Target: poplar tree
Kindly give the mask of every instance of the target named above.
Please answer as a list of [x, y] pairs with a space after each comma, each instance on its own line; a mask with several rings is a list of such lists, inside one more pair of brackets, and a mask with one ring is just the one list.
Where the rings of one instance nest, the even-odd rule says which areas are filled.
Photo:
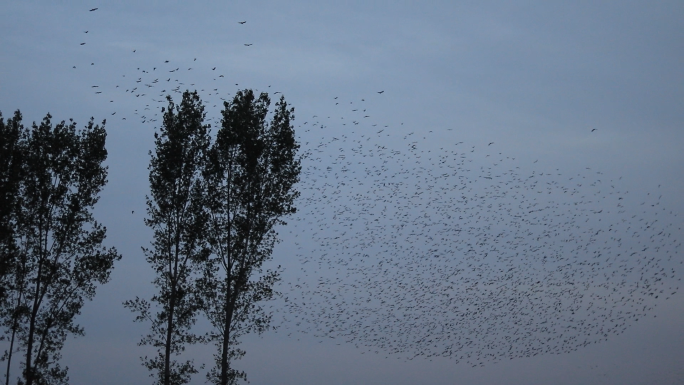
[[[97, 284], [107, 283], [115, 262], [121, 258], [114, 248], [102, 247], [107, 229], [95, 220], [92, 211], [106, 182], [107, 168], [102, 165], [106, 158], [104, 120], [101, 126], [94, 125], [92, 118], [84, 130], [77, 131], [73, 120], [68, 125], [63, 121], [53, 127], [49, 113], [39, 126], [34, 123], [31, 129], [25, 130], [21, 122], [21, 114], [17, 112], [14, 118], [3, 127], [3, 141], [8, 137], [12, 140], [3, 142], [2, 171], [4, 203], [9, 202], [3, 209], [3, 226], [11, 230], [3, 235], [3, 255], [5, 292], [1, 316], [5, 334], [10, 341], [10, 348], [2, 355], [7, 362], [6, 383], [9, 383], [11, 362], [14, 354], [20, 353], [22, 373], [19, 384], [68, 384], [67, 368], [60, 368], [61, 350], [68, 335], [84, 335], [84, 329], [74, 322], [74, 317], [79, 314], [85, 301], [94, 298]], [[3, 152], [8, 148], [14, 149], [14, 156]], [[8, 192], [16, 194], [12, 200], [7, 196]]]
[[202, 103], [196, 91], [192, 93], [185, 91], [180, 105], [175, 105], [168, 95], [168, 109], [164, 112], [163, 123], [159, 133], [155, 133], [155, 152], [150, 154], [149, 176], [151, 195], [147, 197], [147, 218], [144, 223], [154, 231], [154, 240], [151, 249], [143, 249], [148, 263], [152, 265], [157, 275], [153, 282], [158, 291], [150, 300], [157, 305], [153, 309], [151, 303], [139, 297], [123, 304], [137, 314], [136, 321], [148, 321], [151, 325], [150, 333], [143, 337], [139, 344], [157, 347], [157, 356], [143, 358], [143, 365], [153, 372], [150, 376], [156, 378], [155, 384], [170, 385], [182, 384], [190, 381], [191, 375], [197, 373], [193, 360], [177, 360], [187, 345], [203, 340], [191, 330], [200, 306], [195, 286], [205, 255], [202, 236], [206, 220], [203, 208], [204, 193], [202, 173], [206, 149], [209, 145], [208, 126], [204, 124], [205, 115]]
[[25, 134], [20, 111], [16, 111], [13, 118], [8, 118], [6, 124], [0, 112], [0, 306], [4, 307], [7, 296], [8, 275], [16, 252], [16, 247], [14, 236], [16, 222], [17, 196], [19, 192], [19, 187], [23, 157], [22, 135]]
[[231, 367], [232, 360], [242, 357], [246, 353], [237, 347], [240, 336], [250, 332], [260, 333], [268, 329], [271, 316], [260, 306], [260, 302], [270, 299], [274, 296], [273, 285], [279, 280], [279, 270], [263, 270], [263, 263], [270, 259], [277, 239], [276, 226], [284, 224], [283, 217], [295, 212], [294, 201], [299, 194], [293, 187], [298, 181], [301, 168], [297, 153], [298, 147], [291, 122], [294, 118], [294, 108], [289, 108], [283, 96], [276, 104], [271, 121], [266, 121], [270, 103], [269, 95], [262, 93], [257, 99], [251, 89], [237, 92], [232, 102], [224, 102], [222, 125], [210, 150], [205, 174], [206, 182], [206, 209], [209, 215], [206, 233], [212, 255], [207, 261], [205, 275], [201, 281], [204, 310], [214, 328], [209, 338], [216, 344], [215, 365], [207, 375], [211, 382], [223, 385], [236, 383], [240, 379], [246, 379], [246, 374]]

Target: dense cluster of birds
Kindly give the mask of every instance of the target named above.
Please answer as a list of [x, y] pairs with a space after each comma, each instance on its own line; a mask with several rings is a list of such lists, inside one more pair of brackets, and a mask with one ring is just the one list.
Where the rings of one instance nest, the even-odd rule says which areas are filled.
[[[621, 180], [590, 169], [574, 172], [538, 170], [498, 151], [494, 141], [480, 147], [432, 137], [438, 132], [405, 132], [372, 116], [367, 100], [384, 97], [384, 89], [353, 98], [330, 95], [330, 113], [305, 119], [297, 128], [304, 152], [298, 212], [281, 231], [286, 241], [279, 250], [296, 250], [298, 267], [285, 272], [281, 301], [274, 304], [280, 330], [334, 339], [371, 350], [407, 358], [440, 356], [477, 365], [504, 359], [568, 352], [623, 332], [660, 302], [677, 292], [681, 229], [672, 224], [676, 215], [660, 205], [659, 193], [639, 199], [622, 187]], [[91, 84], [92, 92], [113, 102], [122, 95], [135, 98], [138, 109], [120, 114], [122, 120], [135, 117], [142, 123], [157, 124], [166, 95], [197, 89], [211, 108], [231, 97], [224, 90], [233, 85], [217, 67], [194, 58], [185, 62], [163, 61], [123, 73], [118, 84], [107, 86]], [[192, 77], [211, 79], [210, 86], [201, 87]], [[329, 127], [344, 128], [344, 134], [330, 134]], [[136, 48], [129, 54], [141, 55]]]
[[655, 304], [678, 292], [681, 236], [675, 213], [660, 205], [661, 195], [648, 195], [641, 201], [621, 187], [621, 180], [590, 169], [577, 173], [534, 171], [487, 145], [479, 149], [461, 142], [434, 149], [434, 140], [411, 139], [411, 133], [399, 141], [399, 147], [391, 148], [380, 130], [370, 135], [352, 133], [320, 143], [308, 153], [302, 177], [300, 211], [287, 226], [289, 244], [296, 249], [302, 270], [288, 277], [283, 306], [287, 308], [281, 326], [288, 330], [341, 340], [377, 352], [392, 353], [405, 358], [441, 356], [478, 365], [503, 359], [569, 352], [620, 333], [650, 312]]

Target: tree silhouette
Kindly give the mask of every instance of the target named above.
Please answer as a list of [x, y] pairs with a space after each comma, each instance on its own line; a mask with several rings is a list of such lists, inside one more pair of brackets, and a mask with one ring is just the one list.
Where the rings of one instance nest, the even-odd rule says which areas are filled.
[[[49, 113], [38, 127], [34, 122], [31, 130], [25, 130], [21, 122], [21, 115], [19, 111], [3, 128], [3, 155], [2, 159], [3, 203], [9, 201], [6, 194], [13, 192], [16, 198], [9, 206], [3, 206], [3, 225], [10, 228], [11, 241], [3, 242], [3, 261], [7, 267], [5, 276], [6, 288], [2, 310], [2, 324], [10, 340], [10, 348], [3, 356], [8, 362], [5, 382], [9, 382], [11, 358], [14, 353], [23, 352], [21, 384], [64, 384], [68, 382], [67, 369], [59, 366], [60, 351], [68, 334], [83, 335], [84, 329], [73, 322], [86, 300], [94, 297], [97, 283], [103, 284], [108, 281], [115, 261], [121, 258], [114, 248], [106, 249], [101, 245], [105, 238], [106, 229], [94, 219], [91, 211], [99, 198], [98, 194], [106, 183], [107, 168], [102, 165], [106, 157], [104, 120], [101, 127], [94, 125], [92, 119], [84, 130], [77, 131], [75, 122], [67, 124], [63, 121], [53, 127]], [[14, 155], [5, 152], [6, 147], [14, 149]], [[15, 352], [15, 342], [19, 345]]]
[[153, 282], [159, 291], [150, 299], [162, 308], [153, 315], [149, 301], [140, 298], [124, 302], [125, 306], [138, 313], [137, 321], [150, 321], [152, 331], [141, 339], [140, 345], [151, 345], [159, 349], [156, 357], [143, 359], [143, 365], [155, 373], [157, 384], [169, 385], [187, 383], [192, 375], [197, 372], [192, 360], [181, 362], [171, 359], [184, 351], [186, 344], [201, 341], [201, 337], [192, 333], [191, 328], [196, 321], [196, 315], [200, 307], [195, 288], [195, 281], [205, 255], [202, 238], [206, 219], [202, 208], [204, 200], [202, 170], [206, 150], [209, 144], [208, 126], [203, 124], [205, 116], [204, 108], [196, 92], [191, 93], [186, 91], [180, 105], [175, 105], [170, 96], [160, 132], [155, 134], [155, 153], [151, 155], [149, 174], [151, 197], [147, 197], [147, 211], [149, 218], [144, 221], [154, 232], [153, 249], [144, 249], [147, 260], [158, 274]]
[[16, 245], [14, 241], [14, 226], [16, 222], [16, 207], [22, 164], [22, 152], [21, 139], [24, 129], [21, 124], [22, 116], [20, 112], [16, 111], [13, 118], [9, 118], [5, 124], [0, 112], [0, 306], [4, 305], [8, 283], [6, 279], [13, 261], [16, 249]]
[[231, 360], [244, 356], [244, 351], [237, 348], [239, 336], [251, 332], [262, 332], [269, 327], [270, 316], [259, 306], [259, 302], [273, 297], [273, 285], [279, 278], [279, 271], [263, 271], [262, 266], [271, 256], [277, 237], [274, 227], [278, 224], [284, 224], [282, 217], [295, 212], [293, 202], [299, 194], [293, 187], [298, 181], [301, 168], [297, 152], [298, 148], [290, 122], [294, 117], [294, 109], [289, 109], [283, 97], [277, 102], [271, 123], [266, 122], [270, 100], [264, 92], [256, 99], [251, 89], [237, 92], [232, 102], [224, 102], [222, 126], [210, 151], [206, 170], [207, 204], [209, 218], [206, 235], [213, 256], [207, 260], [205, 276], [201, 279], [204, 310], [214, 329], [210, 336], [220, 350], [215, 355], [216, 366], [206, 375], [210, 381], [221, 385], [231, 384], [246, 378], [246, 373], [230, 368]]

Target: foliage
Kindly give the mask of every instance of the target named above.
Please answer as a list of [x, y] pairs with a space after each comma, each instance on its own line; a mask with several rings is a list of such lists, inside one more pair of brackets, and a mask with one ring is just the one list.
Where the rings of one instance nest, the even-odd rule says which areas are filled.
[[[67, 369], [59, 366], [60, 352], [68, 334], [83, 335], [85, 330], [73, 321], [87, 299], [91, 300], [95, 296], [96, 283], [104, 284], [108, 281], [115, 261], [121, 258], [114, 248], [107, 249], [102, 246], [107, 229], [94, 219], [92, 209], [99, 199], [98, 195], [106, 183], [107, 168], [102, 165], [106, 158], [104, 121], [99, 127], [91, 120], [84, 130], [78, 131], [73, 120], [68, 125], [63, 121], [53, 127], [49, 113], [38, 127], [34, 122], [31, 130], [25, 130], [21, 122], [21, 115], [18, 111], [3, 129], [3, 151], [9, 143], [17, 152], [10, 162], [3, 154], [3, 192], [12, 191], [16, 193], [15, 199], [8, 208], [10, 220], [3, 214], [3, 224], [11, 229], [12, 242], [4, 242], [3, 251], [8, 251], [12, 258], [2, 260], [7, 264], [5, 277], [7, 291], [3, 299], [2, 324], [10, 340], [10, 348], [2, 357], [8, 361], [7, 383], [12, 354], [23, 351], [21, 384], [64, 384], [68, 382]], [[17, 351], [13, 351], [15, 340], [19, 346]]]
[[6, 125], [0, 112], [0, 304], [4, 303], [8, 283], [6, 279], [12, 264], [17, 246], [14, 241], [14, 228], [16, 221], [16, 207], [21, 171], [23, 152], [21, 141], [24, 129], [21, 124], [22, 116], [20, 112], [16, 111], [14, 117], [8, 119]]
[[153, 315], [149, 301], [140, 298], [124, 302], [125, 306], [138, 313], [137, 321], [145, 320], [151, 322], [151, 332], [141, 340], [140, 345], [151, 345], [158, 349], [158, 355], [152, 358], [144, 357], [143, 363], [156, 377], [156, 383], [166, 385], [187, 383], [197, 370], [190, 359], [182, 363], [171, 359], [184, 351], [186, 344], [202, 341], [201, 336], [194, 335], [190, 330], [196, 321], [196, 315], [200, 305], [195, 288], [196, 275], [206, 255], [202, 241], [203, 226], [206, 221], [202, 206], [203, 202], [202, 169], [206, 150], [209, 144], [208, 126], [203, 124], [205, 116], [204, 108], [197, 93], [184, 92], [181, 105], [175, 105], [170, 96], [160, 132], [155, 134], [155, 153], [151, 155], [149, 179], [152, 197], [147, 197], [147, 211], [149, 218], [144, 221], [154, 232], [153, 249], [144, 249], [147, 260], [158, 274], [153, 282], [159, 291], [150, 299], [161, 308]]
[[245, 352], [237, 348], [239, 337], [245, 333], [265, 331], [269, 326], [270, 316], [259, 306], [260, 302], [274, 297], [273, 286], [279, 279], [279, 271], [262, 271], [262, 264], [270, 258], [278, 236], [273, 227], [285, 223], [281, 217], [296, 211], [293, 202], [299, 194], [292, 188], [298, 181], [301, 166], [296, 154], [299, 147], [295, 140], [293, 128], [290, 123], [294, 118], [294, 109], [288, 109], [283, 96], [277, 104], [270, 125], [266, 120], [271, 99], [263, 92], [257, 100], [251, 90], [239, 91], [232, 101], [224, 103], [222, 126], [210, 151], [206, 172], [208, 222], [207, 239], [213, 255], [207, 262], [205, 274], [201, 282], [206, 315], [214, 327], [211, 337], [220, 351], [215, 355], [216, 365], [208, 374], [208, 380], [218, 384], [231, 384], [246, 377], [245, 373], [230, 368], [231, 360], [242, 357]]

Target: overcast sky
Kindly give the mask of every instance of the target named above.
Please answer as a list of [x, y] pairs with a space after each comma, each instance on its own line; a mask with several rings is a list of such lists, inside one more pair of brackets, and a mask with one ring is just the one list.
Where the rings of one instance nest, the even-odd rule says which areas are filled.
[[[244, 87], [269, 93], [274, 101], [282, 93], [295, 110], [295, 127], [305, 158], [298, 214], [279, 232], [283, 241], [274, 251], [274, 262], [286, 268], [280, 289], [291, 301], [273, 304], [275, 331], [243, 339], [247, 355], [233, 365], [246, 371], [252, 384], [684, 384], [684, 295], [677, 288], [681, 278], [684, 176], [684, 5], [681, 1], [567, 2], [527, 1], [391, 1], [237, 1], [3, 1], [0, 28], [0, 109], [5, 119], [20, 108], [26, 123], [41, 120], [49, 111], [56, 121], [72, 118], [80, 124], [107, 119], [109, 182], [96, 209], [96, 218], [108, 227], [107, 243], [123, 254], [111, 278], [78, 318], [87, 336], [66, 341], [63, 360], [73, 384], [150, 384], [138, 357], [151, 352], [136, 345], [148, 325], [132, 323], [133, 315], [120, 304], [126, 299], [151, 296], [153, 275], [140, 249], [151, 242], [151, 232], [143, 224], [149, 155], [165, 94], [179, 101], [183, 90], [199, 90], [211, 121], [218, 117], [222, 101]], [[635, 230], [652, 240], [648, 251], [616, 265], [617, 275], [637, 268], [674, 270], [661, 285], [675, 293], [657, 300], [630, 295], [647, 309], [599, 342], [591, 335], [576, 334], [592, 344], [569, 351], [560, 350], [509, 359], [456, 359], [485, 350], [484, 340], [522, 352], [524, 348], [497, 336], [498, 327], [514, 334], [514, 326], [478, 315], [446, 335], [451, 312], [438, 290], [407, 290], [420, 277], [439, 289], [440, 272], [467, 262], [479, 266], [465, 282], [481, 273], [481, 285], [506, 280], [508, 293], [534, 290], [532, 286], [511, 287], [542, 276], [549, 279], [537, 303], [516, 302], [504, 310], [505, 316], [526, 310], [534, 323], [548, 317], [541, 305], [561, 282], [537, 259], [547, 255], [556, 262], [567, 261], [588, 298], [599, 290], [584, 263], [595, 242], [588, 234], [618, 234], [606, 239], [603, 254], [620, 254], [644, 244], [634, 238]], [[504, 263], [517, 270], [497, 277], [502, 257], [491, 251], [494, 240], [474, 244], [473, 255], [459, 247], [483, 233], [496, 231], [523, 245], [553, 226], [559, 228], [551, 240]], [[404, 316], [392, 299], [424, 304], [415, 324], [370, 319], [358, 298], [378, 299], [372, 311], [398, 319]], [[578, 252], [562, 247], [563, 225], [589, 213], [602, 213], [573, 227], [585, 249]], [[562, 214], [538, 217], [526, 191], [542, 186], [546, 194], [542, 206]], [[484, 287], [474, 285], [448, 288], [458, 298], [485, 299]], [[462, 352], [445, 355], [421, 344], [420, 332]], [[382, 346], [359, 330], [368, 327], [387, 341], [409, 341], [399, 349]], [[211, 363], [212, 346], [189, 349], [197, 361]], [[348, 322], [327, 323], [325, 306], [339, 310]], [[510, 178], [510, 193], [501, 199], [495, 178]], [[473, 338], [474, 344], [464, 346], [448, 338]], [[460, 231], [433, 242], [434, 233], [444, 234], [458, 227]], [[502, 207], [513, 208], [506, 222], [500, 222]], [[559, 315], [560, 324], [573, 328], [572, 319]], [[608, 317], [609, 307], [599, 308], [597, 317]], [[633, 223], [649, 223], [652, 228], [630, 228]], [[346, 264], [362, 253], [369, 259]], [[655, 227], [670, 235], [667, 239], [652, 231]], [[465, 219], [477, 217], [481, 224], [466, 224]], [[483, 212], [466, 202], [480, 201]], [[484, 304], [493, 313], [500, 305]], [[462, 183], [464, 191], [447, 188]], [[204, 383], [203, 373], [192, 382]]]

